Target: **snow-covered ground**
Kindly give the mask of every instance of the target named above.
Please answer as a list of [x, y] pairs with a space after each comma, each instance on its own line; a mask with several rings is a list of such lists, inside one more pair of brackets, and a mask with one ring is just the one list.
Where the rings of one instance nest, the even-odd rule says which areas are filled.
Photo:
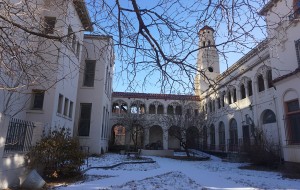
[[[158, 157], [150, 157], [157, 163], [135, 164], [124, 164], [111, 169], [91, 169], [86, 171], [86, 180], [65, 186], [61, 186], [54, 189], [64, 190], [113, 189], [122, 189], [129, 190], [134, 189], [138, 190], [143, 189], [188, 189], [220, 189], [224, 188], [235, 189], [300, 189], [300, 180], [295, 180], [282, 178], [281, 174], [276, 172], [256, 171], [239, 169], [238, 167], [247, 164], [222, 162], [219, 158], [213, 157], [208, 161], [184, 161]], [[89, 159], [89, 167], [94, 167], [114, 165], [124, 161], [129, 162], [126, 156], [115, 154], [106, 154], [106, 155], [98, 158], [94, 157]]]

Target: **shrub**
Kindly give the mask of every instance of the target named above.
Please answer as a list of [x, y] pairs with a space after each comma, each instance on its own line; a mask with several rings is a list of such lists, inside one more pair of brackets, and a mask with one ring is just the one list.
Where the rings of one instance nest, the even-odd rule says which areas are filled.
[[263, 130], [255, 128], [253, 132], [254, 139], [254, 143], [248, 148], [248, 151], [250, 162], [254, 164], [254, 165], [272, 167], [276, 167], [280, 163], [280, 159], [278, 146], [274, 145], [273, 143], [269, 143], [266, 138], [264, 133]]
[[27, 155], [29, 159], [28, 163], [29, 167], [33, 168], [42, 169], [42, 175], [47, 179], [59, 179], [63, 178], [72, 177], [80, 174], [80, 167], [83, 163], [85, 157], [84, 153], [80, 149], [79, 140], [71, 137], [69, 130], [64, 128], [60, 128], [52, 132], [48, 135], [42, 137], [41, 141], [36, 144]]

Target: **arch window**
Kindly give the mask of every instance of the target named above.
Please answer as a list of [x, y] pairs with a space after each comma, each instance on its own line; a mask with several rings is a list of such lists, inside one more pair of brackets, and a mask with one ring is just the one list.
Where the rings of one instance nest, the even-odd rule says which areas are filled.
[[230, 122], [229, 127], [230, 125], [229, 130], [229, 135], [230, 137], [228, 145], [229, 143], [229, 150], [232, 151], [236, 151], [238, 147], [237, 148], [238, 144], [238, 136], [237, 123], [235, 119], [231, 119]]
[[156, 110], [155, 105], [151, 104], [149, 107], [149, 114], [155, 114], [155, 108]]
[[272, 111], [268, 109], [263, 112], [262, 122], [263, 124], [274, 123], [276, 122], [276, 117], [273, 111]]
[[182, 115], [182, 107], [178, 105], [179, 106], [176, 106], [175, 110], [175, 114], [178, 115]]
[[164, 109], [163, 105], [158, 105], [157, 110], [157, 114], [163, 114], [164, 113]]
[[247, 98], [246, 97], [245, 87], [243, 83], [240, 87], [241, 99]]
[[233, 91], [233, 102], [236, 102], [237, 100], [236, 92], [236, 88], [234, 88]]
[[222, 107], [225, 107], [225, 91], [223, 91], [221, 100], [222, 104]]
[[167, 110], [167, 114], [174, 114], [174, 109], [172, 105], [168, 105]]
[[186, 109], [186, 115], [190, 116], [191, 114], [191, 109]]
[[212, 111], [215, 112], [215, 100], [212, 100]]
[[197, 116], [199, 115], [199, 110], [197, 109], [194, 110], [194, 115]]
[[247, 83], [248, 92], [248, 96], [252, 96], [253, 95], [252, 86], [252, 82], [250, 79]]
[[122, 114], [127, 113], [128, 107], [126, 103], [122, 103], [120, 107], [120, 113]]
[[211, 143], [210, 148], [211, 149], [215, 149], [215, 126], [212, 124], [210, 127], [210, 145]]
[[272, 76], [272, 71], [270, 70], [268, 70], [267, 73], [268, 87], [269, 88], [273, 87]]
[[219, 146], [221, 150], [225, 150], [225, 126], [223, 122], [221, 121], [219, 124]]
[[219, 96], [217, 99], [218, 105], [218, 109], [222, 108], [221, 107], [221, 101]]
[[113, 103], [112, 108], [112, 113], [116, 114], [120, 113], [120, 108], [118, 103]]
[[262, 75], [258, 75], [257, 78], [258, 87], [258, 91], [260, 92], [264, 91], [265, 87], [264, 86], [264, 80]]
[[229, 89], [227, 97], [228, 101], [228, 104], [231, 104], [232, 102], [231, 97], [231, 93]]
[[212, 102], [210, 100], [209, 105], [209, 112], [212, 112]]

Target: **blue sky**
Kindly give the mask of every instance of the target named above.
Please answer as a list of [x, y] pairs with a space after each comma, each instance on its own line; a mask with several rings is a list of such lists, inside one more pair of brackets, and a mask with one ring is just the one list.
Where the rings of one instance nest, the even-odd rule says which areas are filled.
[[[261, 8], [261, 4], [252, 2], [248, 5], [236, 3], [239, 8], [230, 10], [230, 3], [228, 9], [213, 9], [213, 7], [208, 9], [208, 14], [203, 14], [208, 2], [179, 1], [180, 5], [176, 4], [166, 3], [159, 7], [154, 6], [159, 2], [169, 2], [162, 0], [154, 0], [150, 1], [140, 0], [136, 0], [141, 9], [151, 9], [162, 16], [167, 15], [172, 17], [174, 22], [174, 26], [179, 28], [187, 26], [189, 28], [186, 33], [178, 33], [182, 38], [174, 38], [168, 43], [168, 39], [160, 37], [160, 34], [169, 34], [167, 27], [163, 26], [158, 30], [156, 26], [150, 25], [149, 29], [154, 38], [159, 42], [165, 53], [171, 56], [176, 54], [183, 58], [189, 51], [195, 50], [198, 46], [198, 38], [197, 33], [204, 25], [208, 25], [216, 29], [215, 35], [217, 47], [220, 52], [220, 69], [222, 73], [225, 70], [239, 59], [264, 38], [265, 33], [264, 28], [265, 22], [255, 13]], [[166, 82], [161, 77], [161, 73], [156, 70], [154, 65], [146, 64], [151, 59], [142, 53], [137, 54], [135, 61], [141, 62], [145, 61], [144, 64], [140, 64], [136, 66], [136, 73], [131, 73], [133, 67], [126, 59], [125, 53], [120, 51], [115, 45], [115, 71], [113, 89], [115, 91], [128, 91], [135, 92], [158, 93], [162, 92], [167, 93], [193, 93], [188, 77], [193, 78], [194, 72], [188, 74], [178, 70], [175, 64], [168, 67], [168, 72], [177, 79], [182, 80], [185, 84], [180, 85], [175, 83], [168, 84], [165, 88], [160, 87]], [[127, 31], [128, 35], [134, 35], [138, 30], [138, 23], [134, 13], [126, 13], [126, 17], [130, 19], [129, 24], [132, 24], [131, 31]], [[186, 63], [192, 66], [196, 66], [197, 51], [188, 56]], [[120, 0], [121, 6], [132, 9], [130, 0]], [[118, 43], [118, 34], [116, 28], [108, 32]], [[113, 17], [101, 25], [112, 25], [116, 24]], [[151, 16], [143, 16], [145, 23], [151, 25]], [[139, 43], [148, 48], [151, 47], [146, 44], [143, 38], [139, 38]], [[132, 49], [125, 52], [130, 56], [134, 53]], [[112, 6], [115, 1], [108, 1]], [[125, 72], [122, 70], [129, 65]], [[232, 39], [233, 43], [226, 43]], [[112, 12], [116, 13], [116, 7]], [[229, 15], [228, 18], [221, 15]], [[215, 3], [220, 1], [211, 1]], [[181, 52], [181, 48], [185, 50]]]

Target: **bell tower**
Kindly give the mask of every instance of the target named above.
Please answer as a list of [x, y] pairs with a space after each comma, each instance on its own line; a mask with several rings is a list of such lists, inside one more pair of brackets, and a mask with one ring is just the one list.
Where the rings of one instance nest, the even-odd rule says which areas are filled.
[[197, 68], [199, 71], [195, 78], [195, 93], [196, 95], [200, 95], [210, 87], [210, 85], [213, 85], [216, 78], [220, 73], [219, 60], [219, 58], [217, 50], [215, 45], [214, 34], [214, 29], [206, 25], [201, 29], [200, 30], [198, 34], [199, 36], [199, 50], [197, 58]]

